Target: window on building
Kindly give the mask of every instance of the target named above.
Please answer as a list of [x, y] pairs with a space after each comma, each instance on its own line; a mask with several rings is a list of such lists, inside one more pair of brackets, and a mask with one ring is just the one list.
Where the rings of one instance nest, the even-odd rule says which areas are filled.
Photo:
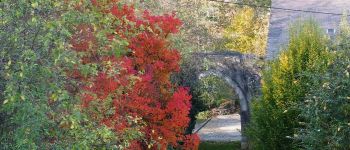
[[331, 28], [329, 29], [327, 29], [327, 34], [332, 35], [334, 35], [336, 31], [335, 29]]

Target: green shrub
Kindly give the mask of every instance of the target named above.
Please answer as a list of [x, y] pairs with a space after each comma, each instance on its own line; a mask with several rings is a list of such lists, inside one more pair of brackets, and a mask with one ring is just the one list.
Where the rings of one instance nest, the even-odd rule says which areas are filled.
[[300, 124], [304, 125], [299, 129], [300, 140], [302, 141], [302, 148], [307, 149], [336, 149], [343, 150], [350, 149], [350, 93], [350, 48], [349, 50], [350, 27], [345, 16], [340, 25], [340, 29], [335, 42], [336, 48], [335, 54], [336, 58], [327, 69], [326, 73], [320, 74], [308, 74], [312, 80], [313, 85], [305, 100], [307, 101], [300, 103], [301, 115], [305, 120]]
[[210, 111], [201, 111], [203, 112], [199, 112], [196, 116], [196, 119], [199, 120], [204, 120], [208, 119], [212, 117], [212, 112]]
[[[81, 111], [80, 101], [74, 91], [79, 85], [67, 75], [67, 70], [78, 64], [77, 54], [68, 50], [70, 47], [69, 42], [74, 25], [85, 23], [90, 23], [103, 24], [110, 21], [110, 17], [91, 8], [91, 4], [90, 0], [82, 1], [85, 7], [90, 7], [90, 12], [82, 12], [76, 9], [75, 3], [81, 1], [39, 0], [1, 0], [0, 5], [0, 93], [0, 149], [73, 149], [116, 148], [121, 149], [128, 146], [128, 141], [141, 136], [136, 127], [122, 134], [117, 136], [115, 132], [95, 121]], [[101, 32], [100, 38], [106, 39], [106, 34]], [[104, 25], [108, 28], [109, 24]]]
[[350, 69], [350, 53], [346, 54], [341, 52], [329, 68], [325, 74], [308, 74], [312, 78], [313, 86], [306, 98], [306, 101], [300, 104], [301, 112], [301, 116], [305, 119], [301, 123], [303, 126], [299, 129], [300, 139], [302, 142], [302, 147], [306, 149], [337, 149], [341, 150], [350, 149], [350, 97], [350, 79], [349, 75]]
[[[58, 12], [62, 7], [60, 1], [42, 1], [36, 0], [29, 2], [25, 0], [4, 0], [0, 2], [0, 14], [1, 18], [0, 27], [0, 37], [1, 43], [0, 50], [1, 54], [0, 77], [1, 82], [0, 111], [0, 142], [1, 149], [51, 149], [57, 147], [50, 142], [56, 137], [60, 136], [61, 130], [55, 126], [58, 123], [49, 118], [57, 110], [64, 109], [63, 106], [58, 104], [67, 102], [69, 97], [63, 87], [65, 83], [63, 68], [59, 68], [56, 66], [62, 63], [69, 64], [72, 59], [64, 52], [64, 44], [68, 31], [63, 28], [60, 23], [55, 20]], [[51, 95], [55, 95], [52, 100], [54, 105], [50, 106], [49, 103]]]
[[300, 22], [292, 27], [290, 33], [289, 43], [286, 50], [282, 51], [277, 60], [273, 61], [268, 69], [263, 72], [263, 83], [262, 87], [263, 95], [261, 99], [253, 103], [252, 112], [252, 118], [250, 126], [248, 130], [249, 138], [251, 139], [254, 149], [297, 149], [300, 143], [296, 140], [294, 140], [295, 131], [299, 126], [298, 122], [300, 121], [299, 115], [300, 113], [299, 102], [304, 100], [305, 96], [309, 91], [309, 89], [312, 85], [310, 77], [303, 76], [304, 72], [315, 73], [324, 72], [325, 69], [329, 61], [329, 53], [327, 49], [328, 42], [326, 37], [314, 21], [307, 21], [303, 22]]
[[241, 145], [239, 141], [225, 142], [212, 142], [208, 141], [204, 142], [205, 141], [201, 142], [199, 146], [199, 150], [237, 150], [241, 149]]
[[206, 110], [218, 107], [224, 102], [228, 100], [237, 100], [237, 96], [232, 88], [226, 82], [219, 78], [215, 76], [209, 76], [200, 80], [198, 86], [196, 86], [196, 91], [197, 93], [198, 91], [199, 99], [203, 105], [203, 110]]

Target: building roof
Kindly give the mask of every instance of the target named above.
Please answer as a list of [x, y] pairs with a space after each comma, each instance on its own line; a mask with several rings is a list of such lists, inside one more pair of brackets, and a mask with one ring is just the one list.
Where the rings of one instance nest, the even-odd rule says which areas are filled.
[[[272, 59], [276, 57], [279, 53], [282, 48], [287, 44], [288, 40], [288, 32], [290, 24], [300, 19], [302, 20], [312, 18], [316, 20], [320, 25], [322, 29], [326, 32], [335, 32], [337, 29], [342, 15], [335, 15], [337, 14], [341, 14], [345, 11], [348, 11], [350, 7], [350, 0], [272, 0], [272, 6], [269, 25], [269, 29], [267, 51], [267, 59]], [[296, 11], [287, 10], [279, 9], [272, 9], [274, 8], [283, 8], [288, 9], [299, 10], [312, 11], [310, 12]], [[334, 14], [314, 13], [311, 12], [319, 12], [333, 13]]]

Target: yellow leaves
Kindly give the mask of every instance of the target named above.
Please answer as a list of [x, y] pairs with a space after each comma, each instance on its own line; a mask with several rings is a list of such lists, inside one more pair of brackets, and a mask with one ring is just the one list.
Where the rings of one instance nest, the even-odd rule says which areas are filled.
[[290, 61], [291, 61], [288, 56], [287, 53], [282, 53], [279, 58], [279, 62], [280, 62], [281, 69], [286, 70], [290, 70], [288, 69], [292, 66], [290, 66]]
[[298, 84], [298, 80], [294, 80], [293, 83], [294, 84]]
[[135, 117], [129, 116], [135, 124], [140, 123], [142, 123], [142, 118], [137, 116]]
[[330, 89], [330, 85], [329, 87], [330, 83], [328, 82], [326, 82], [321, 86], [326, 89]]
[[30, 133], [31, 135], [31, 128], [26, 128], [25, 130], [25, 134], [29, 135]]
[[154, 32], [152, 28], [150, 27], [145, 28], [150, 32], [153, 33]]
[[54, 5], [54, 7], [58, 7], [62, 5], [61, 4], [60, 2], [55, 2]]
[[37, 8], [38, 6], [38, 2], [35, 2], [30, 5], [34, 8]]
[[34, 23], [38, 22], [37, 21], [36, 17], [32, 17], [31, 21]]
[[58, 98], [57, 93], [56, 95], [55, 93], [51, 95], [50, 99], [54, 101], [56, 101]]
[[5, 68], [6, 70], [9, 69], [12, 62], [10, 59], [7, 64], [6, 66], [5, 64]]
[[5, 99], [3, 103], [4, 104], [8, 103], [8, 99]]
[[[9, 99], [5, 99], [3, 102], [3, 104], [6, 104], [11, 101], [12, 103], [15, 99], [19, 99], [18, 98], [16, 95], [15, 97], [11, 97], [9, 101]], [[24, 101], [26, 99], [24, 95], [22, 94], [19, 96], [20, 100]]]
[[25, 99], [24, 95], [22, 95], [20, 96], [21, 100], [25, 100]]
[[258, 18], [253, 8], [245, 7], [238, 11], [235, 15], [229, 27], [226, 28], [224, 32], [224, 36], [229, 42], [225, 44], [225, 47], [229, 49], [243, 53], [249, 53], [254, 54], [258, 56], [264, 56], [265, 52], [267, 36], [267, 21], [266, 17]]

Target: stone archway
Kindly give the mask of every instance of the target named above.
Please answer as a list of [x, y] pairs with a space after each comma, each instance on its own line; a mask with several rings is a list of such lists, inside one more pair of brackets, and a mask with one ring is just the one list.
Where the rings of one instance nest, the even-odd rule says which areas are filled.
[[243, 55], [239, 53], [235, 52], [212, 52], [208, 53], [193, 53], [192, 59], [196, 61], [196, 69], [195, 73], [198, 79], [211, 75], [217, 76], [227, 82], [234, 90], [237, 94], [240, 102], [241, 130], [242, 135], [241, 144], [242, 149], [247, 149], [248, 145], [248, 140], [245, 134], [245, 129], [250, 120], [250, 105], [252, 97], [260, 93], [260, 77], [259, 73], [260, 67], [255, 66], [257, 58], [253, 56], [249, 55]]

